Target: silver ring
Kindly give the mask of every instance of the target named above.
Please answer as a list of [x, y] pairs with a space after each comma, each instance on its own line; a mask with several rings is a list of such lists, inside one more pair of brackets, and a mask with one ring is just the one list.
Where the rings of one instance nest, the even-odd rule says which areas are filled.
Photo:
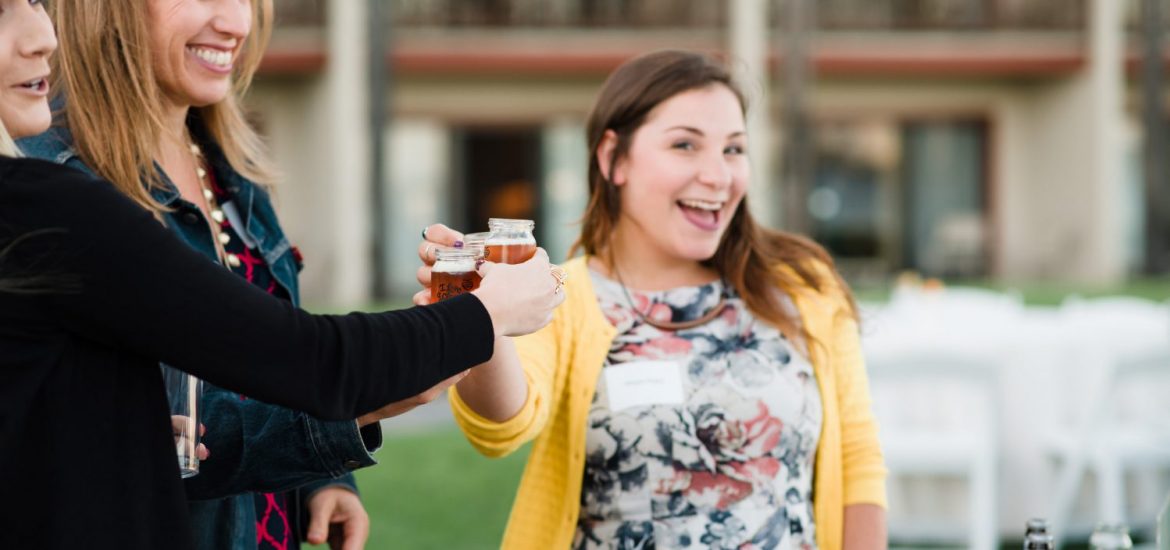
[[562, 290], [567, 279], [567, 272], [560, 266], [554, 264], [550, 266], [550, 274], [556, 281], [556, 286], [554, 290], [554, 294], [559, 294]]

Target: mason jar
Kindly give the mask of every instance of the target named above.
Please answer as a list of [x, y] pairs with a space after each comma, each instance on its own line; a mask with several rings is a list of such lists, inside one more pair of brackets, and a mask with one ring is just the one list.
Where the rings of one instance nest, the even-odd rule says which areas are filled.
[[492, 218], [488, 221], [489, 229], [489, 235], [485, 242], [485, 260], [498, 263], [513, 264], [523, 263], [534, 256], [536, 249], [536, 242], [533, 232], [535, 223], [531, 220]]
[[486, 242], [491, 233], [489, 232], [478, 232], [474, 233], [465, 234], [463, 240], [463, 248], [467, 250], [476, 252], [480, 261], [484, 260]]
[[432, 268], [431, 291], [431, 300], [435, 302], [472, 291], [479, 287], [482, 278], [477, 271], [477, 266], [482, 254], [477, 250], [457, 248], [441, 248], [436, 251], [436, 260]]

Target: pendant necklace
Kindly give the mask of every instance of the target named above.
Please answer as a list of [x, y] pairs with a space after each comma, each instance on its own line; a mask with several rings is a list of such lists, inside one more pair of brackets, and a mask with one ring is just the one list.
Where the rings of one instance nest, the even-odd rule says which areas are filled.
[[721, 291], [719, 301], [705, 314], [695, 319], [686, 321], [660, 321], [650, 318], [637, 308], [618, 270], [615, 262], [611, 262], [614, 275], [628, 303], [630, 308], [641, 322], [661, 330], [674, 331], [689, 329], [708, 323], [720, 315], [727, 305], [727, 299], [726, 292]]

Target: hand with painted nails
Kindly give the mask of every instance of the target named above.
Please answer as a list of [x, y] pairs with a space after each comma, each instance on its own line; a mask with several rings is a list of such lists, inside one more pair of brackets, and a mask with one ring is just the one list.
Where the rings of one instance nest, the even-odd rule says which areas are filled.
[[[490, 314], [497, 336], [517, 336], [534, 332], [550, 323], [554, 309], [563, 302], [562, 282], [552, 269], [546, 251], [538, 248], [536, 254], [528, 261], [515, 265], [480, 262], [475, 268], [482, 279], [472, 293], [478, 297]], [[464, 243], [464, 235], [442, 224], [434, 224], [422, 231], [426, 239], [418, 245], [418, 255], [423, 264], [415, 275], [423, 289], [414, 295], [413, 302], [417, 305], [432, 304], [432, 270], [435, 263], [437, 250], [448, 248], [461, 248]]]
[[[418, 254], [422, 264], [416, 272], [416, 278], [425, 291], [416, 294], [414, 301], [415, 305], [425, 305], [430, 303], [430, 293], [432, 269], [435, 263], [437, 250], [444, 248], [460, 248], [463, 244], [463, 234], [442, 224], [435, 224], [426, 227], [422, 233], [424, 238], [418, 247]], [[420, 296], [425, 298], [420, 300]]]

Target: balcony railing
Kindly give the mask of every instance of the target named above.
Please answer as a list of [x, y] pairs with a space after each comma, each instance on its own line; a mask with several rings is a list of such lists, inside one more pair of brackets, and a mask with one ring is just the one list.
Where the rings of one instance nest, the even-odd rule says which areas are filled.
[[404, 27], [527, 27], [596, 28], [705, 28], [725, 25], [726, 13], [725, 2], [708, 0], [444, 0], [436, 2], [424, 0], [408, 0], [395, 3], [395, 22]]
[[[728, 0], [384, 0], [390, 5], [395, 25], [405, 28], [500, 28], [509, 27], [670, 29], [720, 28], [726, 24]], [[812, 0], [817, 9], [817, 28], [832, 30], [1077, 30], [1084, 28], [1086, 0]], [[324, 20], [325, 2], [365, 0], [275, 0], [278, 24], [284, 26], [320, 26]], [[773, 0], [775, 8], [782, 0]]]
[[[1144, 16], [1142, 6], [1145, 3], [1140, 0], [1122, 0], [1124, 4], [1126, 29], [1135, 34], [1141, 28]], [[1170, 28], [1170, 0], [1160, 0], [1160, 9], [1164, 28]]]
[[1086, 4], [1083, 0], [822, 0], [817, 0], [818, 28], [837, 30], [1077, 30], [1084, 28]]
[[[326, 0], [274, 0], [275, 19], [277, 27], [319, 27], [324, 25]], [[341, 0], [345, 1], [356, 1], [354, 0]]]

